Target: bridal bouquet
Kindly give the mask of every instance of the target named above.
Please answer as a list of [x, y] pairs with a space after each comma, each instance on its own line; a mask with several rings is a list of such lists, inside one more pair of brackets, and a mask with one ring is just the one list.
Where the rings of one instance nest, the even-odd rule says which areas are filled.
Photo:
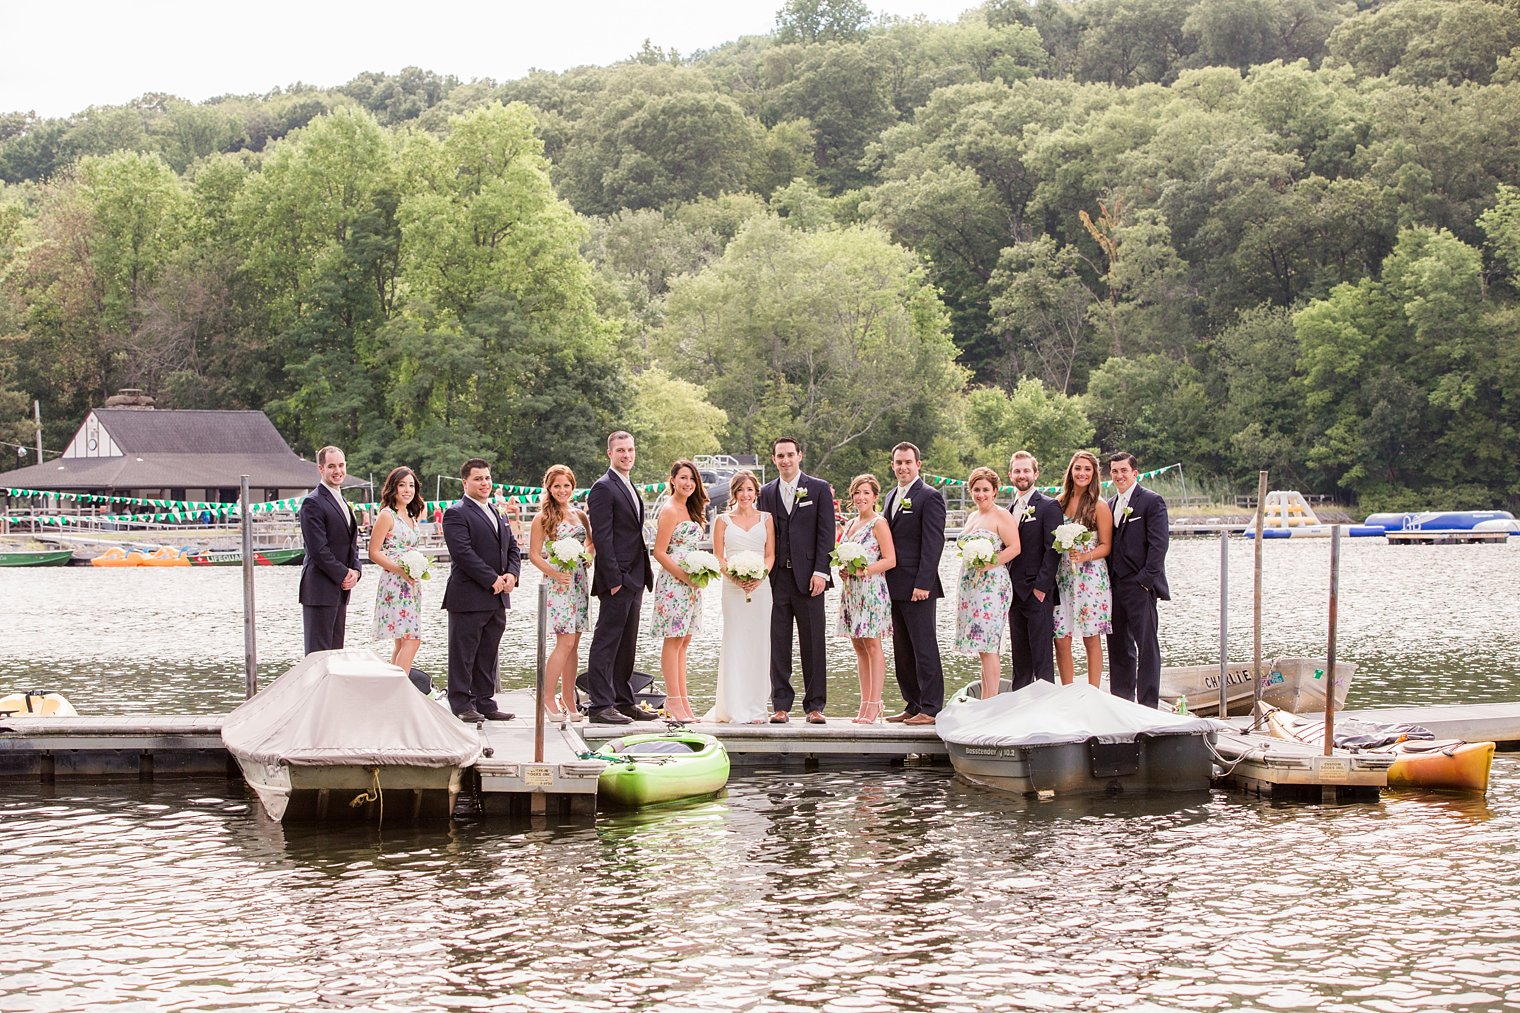
[[974, 569], [989, 565], [996, 560], [997, 550], [994, 542], [990, 539], [983, 537], [975, 537], [965, 540], [960, 547], [960, 554], [964, 564], [967, 568]]
[[838, 544], [830, 554], [831, 561], [839, 570], [842, 575], [857, 576], [863, 575], [869, 565], [867, 550], [857, 542], [845, 541]]
[[547, 558], [551, 564], [565, 572], [573, 572], [581, 562], [589, 561], [589, 554], [581, 541], [571, 536], [553, 541], [548, 547]]
[[[748, 549], [731, 555], [727, 563], [726, 572], [740, 582], [763, 579], [768, 573], [760, 553]], [[746, 603], [752, 600], [750, 594], [746, 593]]]
[[418, 581], [425, 581], [431, 578], [429, 559], [417, 550], [411, 550], [402, 554], [397, 561], [410, 579]]
[[681, 569], [690, 577], [693, 588], [702, 589], [712, 580], [721, 574], [721, 565], [718, 559], [713, 553], [698, 549], [686, 553], [679, 562]]
[[1054, 547], [1058, 552], [1067, 553], [1073, 550], [1083, 550], [1091, 546], [1095, 539], [1095, 534], [1080, 523], [1068, 522], [1057, 527], [1054, 532]]

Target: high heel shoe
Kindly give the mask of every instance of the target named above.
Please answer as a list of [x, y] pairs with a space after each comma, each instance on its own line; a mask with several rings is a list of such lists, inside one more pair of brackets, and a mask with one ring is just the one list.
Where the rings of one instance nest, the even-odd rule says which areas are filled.
[[883, 701], [878, 700], [876, 701], [871, 701], [864, 705], [866, 720], [862, 723], [876, 725], [884, 724], [884, 708]]
[[689, 722], [697, 720], [690, 706], [689, 697], [683, 695], [667, 697], [667, 711], [670, 718], [677, 721]]

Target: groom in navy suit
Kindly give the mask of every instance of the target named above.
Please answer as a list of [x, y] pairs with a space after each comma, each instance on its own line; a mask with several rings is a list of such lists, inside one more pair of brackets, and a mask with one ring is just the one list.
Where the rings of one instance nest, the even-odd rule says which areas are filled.
[[1153, 708], [1158, 704], [1161, 661], [1157, 627], [1157, 601], [1171, 599], [1164, 566], [1169, 540], [1169, 519], [1165, 499], [1138, 484], [1137, 459], [1130, 453], [1119, 453], [1110, 458], [1110, 474], [1118, 494], [1109, 501], [1114, 523], [1113, 546], [1107, 560], [1112, 590], [1113, 630], [1108, 639], [1110, 662], [1110, 687], [1113, 694]]
[[497, 704], [499, 644], [506, 625], [506, 610], [520, 574], [520, 548], [511, 530], [489, 502], [492, 489], [491, 471], [484, 459], [471, 458], [461, 468], [465, 496], [445, 512], [441, 525], [452, 564], [441, 607], [448, 612], [448, 697], [451, 710], [464, 721], [509, 720], [513, 715], [501, 711]]
[[305, 549], [297, 596], [302, 607], [305, 654], [344, 647], [347, 608], [351, 590], [361, 577], [358, 543], [358, 525], [352, 510], [342, 496], [341, 489], [346, 473], [346, 459], [342, 450], [333, 445], [318, 450], [317, 460], [322, 482], [301, 502], [297, 513]]
[[1058, 501], [1042, 494], [1035, 484], [1039, 473], [1037, 459], [1029, 452], [1021, 450], [1011, 455], [1009, 476], [1017, 494], [1009, 509], [1017, 522], [1021, 552], [1007, 564], [1015, 596], [1009, 614], [1012, 655], [1012, 689], [1017, 690], [1039, 680], [1054, 683], [1053, 647], [1054, 609], [1057, 600], [1056, 575], [1060, 555], [1053, 548], [1055, 529], [1063, 523], [1063, 516]]
[[770, 672], [772, 723], [786, 723], [796, 697], [792, 682], [792, 634], [794, 622], [799, 636], [804, 690], [803, 706], [809, 723], [824, 724], [827, 686], [825, 590], [832, 585], [828, 557], [835, 544], [835, 515], [829, 484], [801, 472], [802, 446], [795, 438], [783, 436], [773, 440], [772, 453], [779, 477], [760, 489], [758, 508], [772, 515], [777, 542], [774, 566], [770, 575], [772, 591]]
[[596, 549], [591, 591], [599, 600], [599, 611], [588, 656], [589, 721], [601, 724], [625, 724], [639, 720], [654, 720], [658, 716], [638, 706], [632, 683], [643, 592], [653, 588], [653, 570], [644, 538], [644, 503], [629, 478], [637, 458], [634, 437], [624, 430], [609, 435], [607, 447], [610, 469], [593, 484], [588, 494], [588, 513]]
[[919, 479], [921, 461], [917, 446], [903, 441], [892, 449], [892, 467], [899, 484], [887, 495], [885, 510], [896, 553], [896, 566], [885, 573], [891, 604], [895, 674], [905, 705], [904, 711], [885, 720], [912, 725], [933, 725], [943, 704], [944, 682], [936, 629], [936, 606], [944, 591], [937, 571], [944, 549], [946, 508], [942, 495]]

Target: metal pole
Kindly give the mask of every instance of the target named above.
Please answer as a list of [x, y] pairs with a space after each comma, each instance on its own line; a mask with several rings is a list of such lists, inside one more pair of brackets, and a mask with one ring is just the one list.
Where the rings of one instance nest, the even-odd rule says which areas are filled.
[[534, 763], [544, 763], [545, 708], [548, 606], [549, 581], [545, 579], [540, 582], [538, 592], [536, 673], [535, 716]]
[[1338, 584], [1339, 580], [1341, 525], [1334, 524], [1331, 531], [1331, 565], [1328, 619], [1328, 633], [1327, 666], [1325, 676], [1324, 756], [1331, 755], [1333, 744], [1336, 666], [1336, 644], [1338, 617]]
[[36, 442], [37, 464], [43, 463], [43, 444], [42, 427], [40, 415], [40, 401], [34, 399], [34, 419], [36, 431]]
[[253, 555], [252, 538], [251, 495], [248, 475], [241, 475], [241, 527], [244, 618], [245, 664], [245, 688], [246, 698], [251, 699], [257, 692], [257, 668]]
[[1262, 546], [1264, 539], [1264, 501], [1267, 489], [1268, 472], [1263, 470], [1259, 473], [1258, 498], [1255, 520], [1253, 620], [1254, 625], [1252, 730], [1260, 727], [1260, 704], [1262, 689]]
[[1218, 716], [1222, 721], [1228, 714], [1228, 649], [1227, 642], [1228, 620], [1228, 588], [1229, 582], [1228, 565], [1229, 531], [1221, 531], [1219, 539], [1220, 549], [1220, 600]]

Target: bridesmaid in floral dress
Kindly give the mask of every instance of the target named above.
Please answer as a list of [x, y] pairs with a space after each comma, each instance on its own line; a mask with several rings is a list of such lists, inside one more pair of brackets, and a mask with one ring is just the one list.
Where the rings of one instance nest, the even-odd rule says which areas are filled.
[[[582, 721], [575, 690], [580, 635], [589, 628], [589, 580], [586, 560], [582, 560], [569, 573], [548, 559], [546, 549], [555, 541], [570, 538], [581, 542], [589, 553], [594, 553], [589, 521], [584, 512], [571, 506], [576, 477], [568, 466], [555, 464], [545, 472], [538, 510], [530, 530], [529, 560], [551, 582], [547, 600], [547, 619], [549, 630], [557, 639], [546, 661], [545, 712], [550, 720]], [[558, 693], [563, 711], [557, 713], [548, 703]]]
[[891, 634], [890, 597], [883, 573], [895, 566], [895, 552], [887, 520], [875, 511], [881, 487], [874, 475], [862, 474], [851, 480], [849, 496], [858, 516], [844, 529], [841, 542], [853, 542], [865, 548], [868, 565], [864, 574], [856, 576], [842, 570], [838, 635], [849, 637], [856, 656], [862, 704], [853, 723], [871, 724], [883, 721], [883, 692], [885, 665], [881, 637]]
[[1001, 638], [1008, 625], [1008, 612], [1013, 599], [1013, 590], [1007, 564], [1021, 552], [1017, 522], [1008, 510], [997, 504], [1000, 477], [988, 467], [977, 467], [968, 476], [968, 486], [976, 509], [969, 515], [957, 540], [959, 547], [976, 538], [991, 541], [997, 554], [990, 563], [973, 567], [963, 561], [960, 579], [957, 618], [956, 651], [979, 654], [982, 699], [988, 699], [1001, 691]]
[[1112, 599], [1107, 565], [1103, 561], [1111, 549], [1113, 533], [1112, 513], [1100, 494], [1099, 462], [1096, 456], [1086, 451], [1077, 451], [1073, 456], [1066, 472], [1058, 501], [1066, 521], [1080, 523], [1097, 534], [1095, 543], [1085, 551], [1075, 550], [1062, 555], [1057, 570], [1058, 603], [1056, 608], [1054, 632], [1057, 668], [1063, 686], [1074, 682], [1074, 665], [1071, 640], [1074, 633], [1081, 636], [1085, 650], [1089, 684], [1099, 686], [1103, 667], [1102, 637], [1112, 632]]
[[424, 509], [415, 472], [403, 466], [392, 470], [383, 482], [380, 496], [382, 508], [372, 527], [368, 548], [368, 558], [385, 571], [379, 581], [374, 612], [373, 638], [394, 640], [391, 663], [409, 673], [420, 646], [421, 612], [421, 590], [418, 581], [408, 576], [398, 560], [404, 554], [417, 546], [420, 540], [419, 520]]
[[661, 667], [666, 693], [666, 713], [675, 720], [696, 721], [696, 716], [690, 706], [687, 688], [687, 653], [691, 638], [700, 628], [702, 596], [680, 564], [688, 552], [698, 548], [705, 531], [707, 495], [699, 473], [691, 461], [683, 459], [672, 464], [669, 475], [669, 498], [659, 512], [652, 554], [662, 569], [655, 584], [652, 634], [662, 638]]

